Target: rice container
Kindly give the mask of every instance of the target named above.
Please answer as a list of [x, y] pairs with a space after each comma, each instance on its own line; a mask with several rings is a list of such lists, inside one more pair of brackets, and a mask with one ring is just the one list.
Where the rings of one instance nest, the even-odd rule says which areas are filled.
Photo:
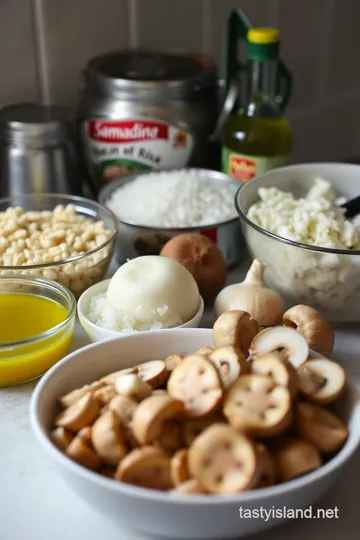
[[[177, 235], [187, 233], [200, 234], [209, 238], [219, 247], [229, 268], [234, 265], [240, 260], [242, 254], [246, 251], [239, 220], [235, 217], [234, 219], [201, 227], [175, 228], [155, 228], [131, 224], [119, 219], [119, 230], [116, 244], [115, 255], [121, 265], [129, 259], [145, 255], [158, 255], [163, 247], [169, 239]], [[108, 184], [99, 192], [99, 202], [106, 207], [114, 192], [126, 183], [134, 180], [139, 174], [130, 174]], [[196, 173], [211, 181], [233, 183], [238, 189], [239, 183], [227, 175], [220, 172], [204, 169], [196, 169]]]

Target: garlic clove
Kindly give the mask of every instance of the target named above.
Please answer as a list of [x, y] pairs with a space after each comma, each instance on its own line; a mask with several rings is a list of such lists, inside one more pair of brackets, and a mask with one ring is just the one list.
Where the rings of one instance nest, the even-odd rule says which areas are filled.
[[261, 354], [268, 353], [278, 352], [296, 368], [298, 367], [306, 361], [309, 355], [309, 347], [304, 337], [293, 328], [281, 326], [275, 326], [277, 327], [267, 328], [259, 332], [252, 341], [249, 351], [253, 358]]
[[344, 389], [346, 381], [346, 375], [344, 369], [337, 363], [327, 359], [321, 358], [309, 360], [298, 368], [298, 377], [300, 390], [305, 397], [316, 404], [323, 405], [327, 405], [335, 401], [341, 394]]

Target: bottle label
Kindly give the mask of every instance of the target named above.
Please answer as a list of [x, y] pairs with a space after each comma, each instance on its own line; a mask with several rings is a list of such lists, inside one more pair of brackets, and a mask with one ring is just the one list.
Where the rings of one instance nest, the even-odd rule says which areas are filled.
[[256, 176], [260, 175], [268, 170], [282, 166], [286, 164], [288, 160], [288, 156], [278, 156], [270, 157], [254, 156], [236, 153], [226, 147], [223, 147], [222, 154], [222, 166], [223, 172], [237, 180], [243, 182], [247, 181]]
[[87, 160], [94, 179], [97, 183], [103, 184], [135, 171], [166, 168], [181, 168], [186, 166], [193, 148], [193, 138], [190, 133], [173, 125], [157, 119], [143, 118], [136, 118], [120, 120], [112, 120], [96, 118], [90, 118], [83, 123], [83, 135]]

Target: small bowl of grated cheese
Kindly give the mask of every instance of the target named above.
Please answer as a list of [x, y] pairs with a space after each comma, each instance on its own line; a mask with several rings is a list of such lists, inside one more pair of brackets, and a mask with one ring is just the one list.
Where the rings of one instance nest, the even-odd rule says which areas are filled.
[[80, 322], [85, 332], [91, 341], [100, 341], [110, 339], [131, 333], [174, 328], [194, 328], [200, 325], [204, 309], [204, 303], [194, 279], [188, 270], [178, 262], [159, 256], [144, 256], [127, 262], [119, 268], [112, 278], [96, 284], [83, 293], [78, 302], [78, 314]]
[[360, 322], [360, 218], [346, 219], [341, 204], [360, 194], [360, 166], [340, 163], [316, 163], [289, 166], [267, 172], [244, 185], [237, 195], [236, 205], [243, 227], [244, 236], [251, 255], [267, 264], [265, 278], [268, 284], [280, 293], [287, 304], [292, 305], [300, 303], [310, 305], [319, 310], [333, 323]]

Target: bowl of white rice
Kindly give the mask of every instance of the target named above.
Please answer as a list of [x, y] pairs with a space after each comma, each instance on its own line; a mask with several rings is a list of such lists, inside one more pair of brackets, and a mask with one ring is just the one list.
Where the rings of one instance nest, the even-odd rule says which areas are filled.
[[139, 306], [130, 314], [120, 309], [116, 310], [106, 301], [106, 293], [111, 279], [108, 279], [96, 284], [85, 291], [79, 300], [77, 308], [79, 320], [82, 327], [89, 339], [93, 342], [111, 339], [131, 333], [158, 330], [165, 330], [173, 328], [196, 328], [200, 326], [204, 310], [204, 300], [199, 295], [199, 306], [194, 316], [190, 320], [183, 322], [179, 314], [170, 310], [168, 306], [160, 306], [155, 309], [145, 309]]
[[119, 230], [116, 251], [116, 256], [120, 263], [139, 256], [148, 255], [159, 255], [162, 248], [169, 239], [179, 234], [190, 233], [204, 235], [211, 239], [221, 250], [228, 265], [232, 266], [238, 262], [244, 249], [244, 243], [235, 205], [235, 197], [240, 183], [227, 175], [217, 171], [194, 169], [177, 169], [143, 172], [125, 176], [108, 184], [100, 191], [99, 201], [116, 215], [119, 221]]

